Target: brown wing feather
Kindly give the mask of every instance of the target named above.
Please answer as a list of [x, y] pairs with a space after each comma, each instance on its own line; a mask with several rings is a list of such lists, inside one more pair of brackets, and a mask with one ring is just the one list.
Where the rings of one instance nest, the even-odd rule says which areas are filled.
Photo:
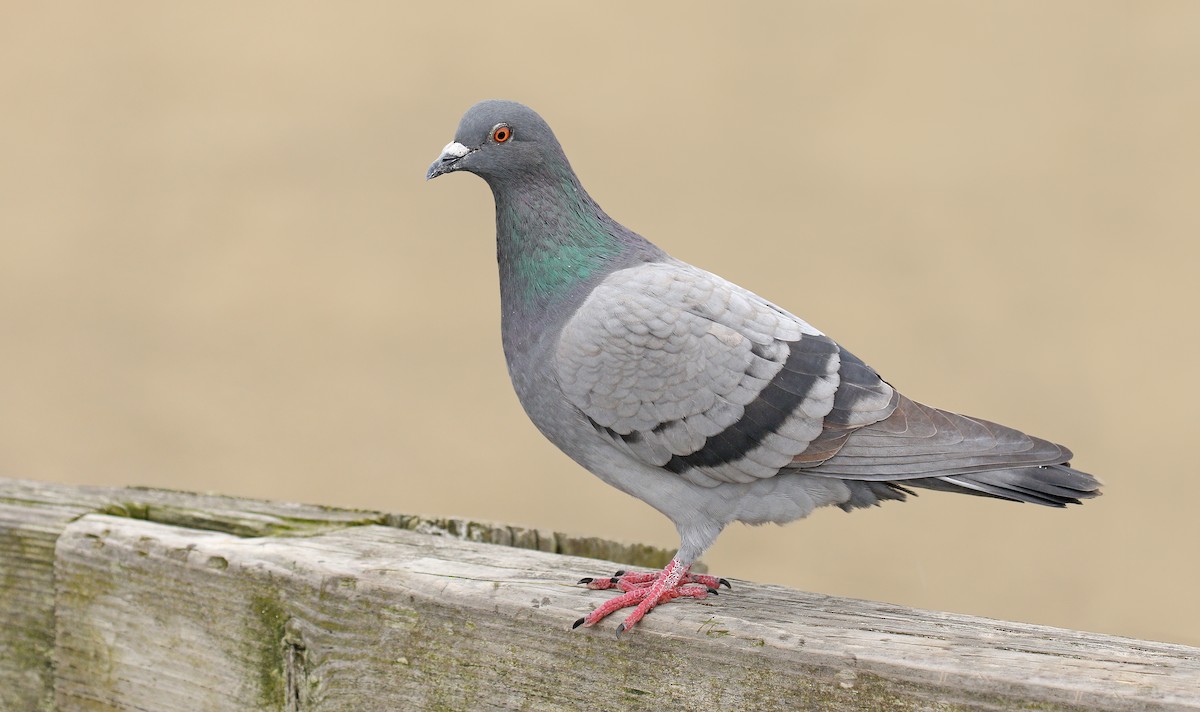
[[1056, 465], [1068, 462], [1072, 454], [1064, 447], [1001, 425], [940, 410], [897, 395], [895, 408], [886, 418], [847, 433], [834, 430], [822, 437], [831, 445], [840, 442], [841, 446], [834, 455], [814, 466], [805, 468], [805, 473], [852, 479], [884, 481], [967, 473], [1005, 468]]

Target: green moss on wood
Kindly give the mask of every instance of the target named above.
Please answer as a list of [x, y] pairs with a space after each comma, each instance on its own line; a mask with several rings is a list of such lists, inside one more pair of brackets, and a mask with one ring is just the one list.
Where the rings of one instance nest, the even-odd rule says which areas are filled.
[[[397, 528], [477, 542], [502, 545], [561, 554], [614, 561], [631, 567], [657, 569], [664, 567], [672, 558], [674, 551], [641, 544], [627, 544], [594, 537], [579, 537], [562, 533], [482, 522], [452, 517], [426, 517], [415, 515], [394, 514], [387, 516], [386, 523]], [[705, 567], [701, 563], [693, 568], [698, 572], [706, 571]]]
[[109, 504], [98, 509], [98, 513], [137, 519], [187, 528], [231, 534], [240, 537], [285, 536], [311, 536], [351, 526], [383, 524], [387, 518], [383, 513], [363, 512], [360, 517], [350, 518], [325, 519], [310, 517], [293, 517], [274, 513], [249, 510], [242, 511], [227, 509], [202, 509], [158, 503], [128, 501]]
[[[0, 708], [10, 709], [53, 710], [53, 669], [51, 660], [54, 641], [52, 566], [54, 534], [0, 526], [0, 670], [20, 672], [20, 678], [10, 680], [0, 691]], [[30, 583], [40, 581], [44, 583], [44, 605], [18, 605], [18, 601], [27, 601], [37, 595], [30, 592]]]
[[249, 639], [252, 646], [251, 655], [255, 661], [259, 686], [259, 702], [262, 709], [283, 709], [285, 704], [284, 640], [285, 628], [289, 615], [277, 598], [261, 594], [251, 597], [251, 614], [257, 625], [253, 635]]

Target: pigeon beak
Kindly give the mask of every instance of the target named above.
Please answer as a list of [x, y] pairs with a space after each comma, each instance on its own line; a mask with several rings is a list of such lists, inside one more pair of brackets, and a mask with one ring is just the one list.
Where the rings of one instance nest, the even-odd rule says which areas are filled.
[[433, 163], [428, 170], [425, 179], [430, 180], [438, 176], [458, 169], [458, 162], [465, 156], [472, 151], [462, 144], [457, 142], [451, 142], [445, 146], [441, 154]]

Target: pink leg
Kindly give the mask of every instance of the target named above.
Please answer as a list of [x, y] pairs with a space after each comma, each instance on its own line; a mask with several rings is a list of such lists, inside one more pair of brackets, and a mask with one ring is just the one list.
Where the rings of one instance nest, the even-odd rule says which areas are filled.
[[701, 599], [716, 594], [716, 589], [720, 584], [731, 588], [729, 582], [724, 579], [706, 575], [690, 574], [688, 566], [673, 560], [660, 572], [618, 572], [614, 577], [597, 579], [586, 578], [579, 581], [594, 589], [620, 588], [624, 593], [608, 601], [586, 616], [577, 620], [573, 627], [590, 627], [617, 610], [630, 607], [634, 608], [617, 630], [618, 634], [631, 628], [648, 612], [658, 605], [682, 597]]

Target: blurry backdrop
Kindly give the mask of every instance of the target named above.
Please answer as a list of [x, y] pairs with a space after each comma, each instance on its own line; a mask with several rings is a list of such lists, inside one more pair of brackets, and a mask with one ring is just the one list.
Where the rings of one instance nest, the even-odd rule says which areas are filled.
[[489, 96], [525, 101], [549, 119], [588, 189], [611, 214], [678, 256], [760, 292], [833, 335], [913, 398], [1013, 425], [1073, 447], [1077, 465], [1106, 480], [1105, 497], [1065, 512], [934, 493], [853, 515], [827, 509], [787, 528], [732, 526], [706, 558], [715, 573], [837, 594], [1200, 645], [1197, 403], [1200, 201], [1200, 4], [1189, 2], [808, 2], [753, 8], [728, 3], [568, 4], [502, 3], [3, 3], [0, 17], [0, 475], [70, 483], [141, 484], [398, 511], [461, 515], [674, 547], [677, 536], [666, 518], [585, 474], [529, 426], [509, 386], [500, 348], [491, 196], [482, 180], [460, 174], [427, 184], [422, 177], [470, 103]]

